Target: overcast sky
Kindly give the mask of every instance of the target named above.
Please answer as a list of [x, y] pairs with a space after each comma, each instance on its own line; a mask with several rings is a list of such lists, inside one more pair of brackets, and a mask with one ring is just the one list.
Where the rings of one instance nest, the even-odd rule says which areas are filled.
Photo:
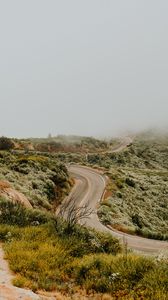
[[113, 135], [125, 130], [140, 129], [157, 126], [168, 126], [168, 0], [162, 0], [25, 0], [0, 0], [0, 135], [19, 137], [42, 136], [62, 134], [99, 135]]

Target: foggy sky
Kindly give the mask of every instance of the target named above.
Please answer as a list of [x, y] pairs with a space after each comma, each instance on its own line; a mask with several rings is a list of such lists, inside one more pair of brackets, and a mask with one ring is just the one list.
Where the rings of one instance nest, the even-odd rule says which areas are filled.
[[0, 0], [0, 134], [14, 137], [47, 136], [50, 132], [52, 135], [63, 134], [97, 135], [112, 135], [125, 130], [139, 130], [150, 127], [161, 126], [168, 126], [168, 0], [146, 0], [26, 0]]

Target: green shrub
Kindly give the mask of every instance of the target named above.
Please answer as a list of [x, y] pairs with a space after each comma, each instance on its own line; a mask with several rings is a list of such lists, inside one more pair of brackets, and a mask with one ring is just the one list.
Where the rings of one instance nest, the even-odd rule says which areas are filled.
[[134, 180], [131, 178], [127, 177], [125, 181], [127, 185], [131, 187], [135, 187], [135, 185], [136, 185]]
[[4, 136], [0, 137], [0, 150], [9, 150], [13, 148], [14, 146], [14, 144], [11, 139], [10, 139], [6, 137], [2, 137]]
[[108, 234], [104, 233], [97, 232], [93, 230], [82, 227], [79, 225], [75, 224], [71, 230], [71, 235], [67, 231], [68, 222], [61, 220], [57, 217], [54, 222], [55, 222], [55, 229], [58, 235], [67, 241], [71, 250], [71, 255], [76, 257], [80, 257], [87, 254], [92, 253], [108, 253], [115, 254], [120, 253], [122, 249], [118, 239], [115, 238]]
[[154, 260], [148, 258], [140, 257], [134, 255], [122, 256], [115, 256], [104, 254], [98, 254], [94, 255], [86, 256], [82, 259], [75, 261], [70, 270], [71, 274], [78, 284], [82, 285], [88, 290], [94, 289], [98, 292], [115, 292], [121, 290], [133, 290], [141, 281], [144, 277], [147, 272], [149, 272], [155, 268]]
[[16, 225], [20, 226], [37, 225], [47, 223], [50, 219], [51, 217], [45, 213], [39, 210], [28, 209], [23, 206], [22, 204], [18, 203], [14, 203], [0, 198], [0, 223], [3, 224]]

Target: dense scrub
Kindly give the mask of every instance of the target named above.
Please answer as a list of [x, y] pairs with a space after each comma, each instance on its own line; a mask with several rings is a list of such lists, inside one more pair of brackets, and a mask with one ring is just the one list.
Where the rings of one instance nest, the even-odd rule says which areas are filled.
[[13, 188], [23, 193], [27, 197], [34, 208], [42, 208], [51, 209], [60, 202], [70, 189], [71, 184], [66, 167], [58, 158], [51, 157], [48, 155], [42, 156], [38, 154], [26, 154], [16, 152], [12, 152], [0, 151], [0, 180], [8, 181]]
[[164, 137], [158, 138], [140, 137], [135, 140], [133, 144], [123, 152], [117, 153], [107, 154], [103, 156], [92, 157], [92, 161], [91, 162], [108, 169], [107, 173], [110, 179], [108, 187], [108, 196], [102, 204], [99, 210], [99, 215], [102, 221], [124, 231], [134, 232], [149, 237], [161, 239], [168, 239], [168, 235], [167, 231], [168, 225], [168, 146], [168, 138]]

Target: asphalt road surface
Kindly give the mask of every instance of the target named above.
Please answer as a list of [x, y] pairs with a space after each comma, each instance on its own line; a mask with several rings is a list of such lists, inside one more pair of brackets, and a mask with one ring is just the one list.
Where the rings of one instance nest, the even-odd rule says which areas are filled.
[[87, 205], [92, 212], [89, 217], [82, 220], [81, 223], [88, 227], [90, 227], [103, 232], [107, 232], [118, 238], [125, 244], [130, 248], [137, 252], [141, 252], [150, 254], [156, 254], [164, 250], [168, 250], [168, 242], [149, 239], [127, 234], [114, 230], [112, 230], [103, 225], [100, 221], [97, 214], [97, 210], [98, 204], [101, 200], [105, 189], [106, 183], [106, 177], [101, 173], [90, 168], [85, 167], [77, 165], [71, 165], [68, 167], [70, 174], [76, 179], [76, 183], [71, 193], [68, 198], [73, 200], [78, 207], [83, 207], [81, 206]]

